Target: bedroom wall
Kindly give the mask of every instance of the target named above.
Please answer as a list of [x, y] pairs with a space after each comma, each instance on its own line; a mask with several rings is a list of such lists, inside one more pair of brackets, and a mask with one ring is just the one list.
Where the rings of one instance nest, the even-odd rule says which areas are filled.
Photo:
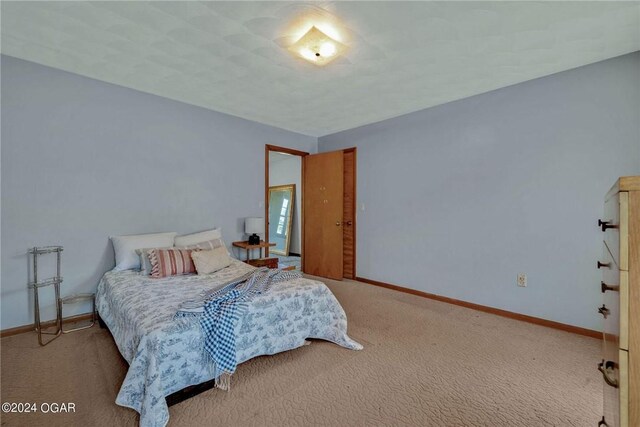
[[[600, 272], [594, 267], [601, 253], [602, 234], [595, 225], [603, 210], [603, 196], [619, 175], [640, 175], [640, 53], [635, 53], [321, 138], [318, 150], [322, 152], [358, 146], [358, 276], [596, 330], [600, 329], [602, 320], [595, 308], [601, 303]], [[516, 287], [516, 276], [521, 271], [528, 275], [527, 288]]]
[[[1, 235], [1, 329], [33, 323], [32, 293], [27, 290], [28, 270], [27, 247], [63, 244], [63, 295], [79, 292], [94, 292], [101, 275], [115, 264], [109, 236], [166, 231], [188, 233], [219, 226], [228, 244], [243, 237], [243, 219], [247, 216], [263, 216], [264, 182], [264, 144], [271, 144], [312, 152], [316, 151], [317, 139], [76, 75], [2, 55]], [[43, 291], [46, 320], [54, 317], [52, 290]], [[64, 313], [70, 315], [89, 311], [89, 306], [76, 306]]]
[[296, 254], [301, 254], [301, 182], [302, 160], [301, 156], [294, 156], [286, 155], [274, 152], [270, 152], [271, 157], [269, 171], [269, 176], [270, 186], [294, 184], [296, 189], [294, 209], [292, 217], [292, 226], [290, 244], [290, 252]]

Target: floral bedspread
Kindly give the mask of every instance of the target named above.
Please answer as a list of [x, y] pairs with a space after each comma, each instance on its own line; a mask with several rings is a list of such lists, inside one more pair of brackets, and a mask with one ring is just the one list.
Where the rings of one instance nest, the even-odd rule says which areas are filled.
[[[134, 271], [108, 271], [99, 283], [96, 298], [97, 311], [109, 328], [122, 355], [130, 366], [115, 403], [140, 412], [140, 426], [166, 426], [170, 414], [164, 397], [184, 388], [213, 379], [214, 371], [208, 355], [203, 350], [203, 335], [197, 320], [173, 318], [181, 302], [195, 297], [204, 290], [210, 290], [255, 268], [235, 259], [229, 267], [210, 275], [194, 275], [154, 279]], [[306, 338], [324, 339], [353, 350], [360, 350], [362, 346], [347, 336], [347, 319], [344, 311], [331, 291], [322, 282], [301, 278], [274, 285], [269, 291], [254, 298], [242, 319], [237, 323], [235, 331], [238, 364], [257, 356], [274, 354], [303, 346]], [[243, 375], [240, 366], [235, 375]]]

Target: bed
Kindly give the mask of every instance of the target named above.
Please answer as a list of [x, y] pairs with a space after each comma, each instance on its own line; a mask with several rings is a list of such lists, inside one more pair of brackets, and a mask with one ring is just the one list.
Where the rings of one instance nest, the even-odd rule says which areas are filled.
[[[256, 268], [234, 259], [230, 266], [210, 275], [193, 275], [154, 279], [132, 270], [106, 272], [99, 284], [96, 296], [96, 306], [101, 319], [109, 329], [120, 352], [130, 366], [116, 400], [116, 404], [134, 409], [139, 413], [141, 426], [165, 426], [170, 417], [166, 398], [185, 388], [211, 381], [215, 375], [211, 359], [203, 349], [204, 337], [198, 321], [191, 318], [175, 318], [176, 311], [183, 301], [197, 297], [203, 291], [210, 290], [251, 271]], [[333, 342], [348, 349], [359, 350], [362, 346], [348, 337], [346, 314], [329, 289], [321, 282], [304, 278], [298, 278], [273, 285], [268, 291], [252, 299], [247, 310], [235, 326], [237, 364], [261, 355], [270, 355], [304, 346], [307, 338], [321, 339]]]

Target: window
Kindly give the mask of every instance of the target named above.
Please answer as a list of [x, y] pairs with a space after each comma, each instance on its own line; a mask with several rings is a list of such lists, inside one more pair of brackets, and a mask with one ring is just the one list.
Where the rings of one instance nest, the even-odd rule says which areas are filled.
[[277, 228], [277, 233], [278, 235], [282, 235], [284, 230], [284, 226], [287, 210], [289, 200], [285, 198], [283, 201]]

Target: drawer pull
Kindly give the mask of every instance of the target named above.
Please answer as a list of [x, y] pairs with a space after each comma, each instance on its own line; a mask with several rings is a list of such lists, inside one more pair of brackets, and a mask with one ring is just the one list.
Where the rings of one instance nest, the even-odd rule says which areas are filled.
[[609, 427], [609, 426], [605, 420], [605, 419], [604, 415], [601, 420], [598, 423], [597, 427]]
[[598, 364], [598, 370], [602, 373], [604, 381], [611, 387], [618, 388], [618, 380], [609, 378], [608, 373], [615, 369], [615, 362], [611, 361], [603, 361]]
[[611, 221], [603, 221], [599, 219], [598, 222], [598, 226], [600, 226], [602, 231], [605, 232], [607, 229], [611, 228], [615, 229], [616, 228], [619, 226], [611, 224]]
[[597, 263], [597, 268], [599, 269], [604, 267], [609, 268], [611, 267], [611, 263], [603, 263], [599, 261]]
[[619, 290], [619, 286], [615, 285], [607, 285], [605, 282], [601, 281], [601, 292], [604, 293], [607, 291], [614, 291], [618, 292]]
[[598, 308], [598, 313], [602, 314], [605, 319], [607, 318], [610, 313], [610, 310], [603, 304], [602, 306]]

